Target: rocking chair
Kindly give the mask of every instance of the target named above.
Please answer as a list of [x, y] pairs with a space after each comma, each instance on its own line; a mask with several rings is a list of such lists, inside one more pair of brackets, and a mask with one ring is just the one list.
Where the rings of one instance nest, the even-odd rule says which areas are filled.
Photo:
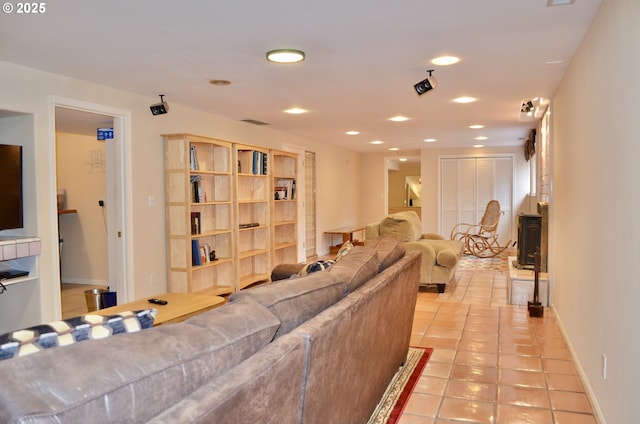
[[511, 241], [507, 242], [503, 247], [499, 244], [497, 232], [500, 216], [505, 213], [501, 211], [499, 202], [495, 199], [488, 202], [480, 224], [469, 224], [461, 223], [456, 225], [451, 232], [451, 240], [461, 240], [465, 247], [465, 253], [473, 255], [477, 257], [484, 258], [495, 257], [506, 249]]

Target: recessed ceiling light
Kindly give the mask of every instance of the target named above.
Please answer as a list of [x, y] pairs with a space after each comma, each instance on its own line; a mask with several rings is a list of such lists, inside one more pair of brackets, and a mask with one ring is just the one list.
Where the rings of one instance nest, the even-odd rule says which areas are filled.
[[285, 110], [286, 113], [291, 114], [302, 114], [307, 112], [307, 110], [300, 108], [295, 107], [293, 108], [292, 108]]
[[409, 159], [402, 157], [404, 158], [399, 158], [399, 161], [404, 162], [408, 160]]
[[545, 64], [548, 65], [559, 65], [564, 63], [564, 61], [562, 60], [553, 60], [549, 61], [546, 61]]
[[475, 148], [481, 148], [485, 147], [484, 145], [480, 144], [476, 144], [472, 146]]
[[379, 145], [379, 144], [383, 144], [384, 142], [385, 141], [378, 140], [374, 140], [370, 142], [370, 144]]
[[388, 149], [391, 151], [397, 151], [400, 149], [396, 147], [393, 147]]
[[484, 128], [484, 125], [480, 124], [473, 124], [475, 125], [470, 125], [469, 128], [472, 129], [480, 129]]
[[483, 141], [488, 139], [488, 137], [484, 136], [477, 136], [479, 137], [475, 137], [475, 140], [479, 141]]
[[423, 142], [431, 143], [436, 141], [436, 139], [432, 138], [428, 138], [423, 140], [425, 141]]
[[348, 130], [350, 131], [346, 131], [345, 134], [350, 135], [357, 135], [361, 133], [358, 131], [352, 130]]
[[211, 85], [218, 86], [227, 86], [231, 84], [231, 81], [227, 80], [217, 79], [213, 79], [209, 80], [209, 82]]
[[547, 2], [547, 6], [554, 6], [571, 5], [575, 3], [575, 0], [548, 0]]
[[471, 103], [477, 101], [477, 98], [464, 96], [463, 97], [459, 97], [453, 100], [454, 102], [459, 103]]
[[299, 50], [287, 49], [277, 49], [266, 52], [266, 56], [267, 60], [274, 63], [283, 63], [281, 64], [297, 63], [301, 62], [305, 60], [305, 53]]
[[391, 121], [398, 122], [403, 122], [409, 120], [409, 118], [404, 116], [399, 115], [397, 116], [396, 116], [389, 118]]
[[442, 66], [446, 66], [455, 64], [459, 62], [461, 60], [457, 57], [453, 56], [440, 56], [442, 57], [437, 57], [431, 60], [431, 63], [437, 65]]

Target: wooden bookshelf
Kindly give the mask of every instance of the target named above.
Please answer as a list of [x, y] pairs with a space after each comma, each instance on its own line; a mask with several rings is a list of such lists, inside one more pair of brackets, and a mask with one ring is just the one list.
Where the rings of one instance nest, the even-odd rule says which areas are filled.
[[[232, 148], [230, 143], [209, 138], [185, 134], [165, 135], [166, 209], [168, 255], [169, 291], [181, 293], [203, 293], [216, 295], [232, 293], [235, 289], [234, 242], [233, 189], [231, 158]], [[198, 190], [193, 189], [197, 180]], [[200, 247], [205, 251], [201, 254]], [[211, 255], [214, 250], [216, 256]]]
[[297, 155], [292, 153], [273, 150], [272, 155], [273, 170], [272, 175], [273, 199], [273, 265], [288, 263], [297, 263], [297, 253], [298, 247], [297, 232], [298, 198], [296, 191], [297, 173]]
[[269, 178], [271, 165], [268, 150], [246, 145], [235, 144], [234, 148], [237, 167], [236, 172], [236, 211], [237, 233], [237, 249], [236, 264], [238, 272], [237, 290], [239, 290], [255, 283], [268, 280], [272, 266], [271, 257], [270, 204], [271, 189]]

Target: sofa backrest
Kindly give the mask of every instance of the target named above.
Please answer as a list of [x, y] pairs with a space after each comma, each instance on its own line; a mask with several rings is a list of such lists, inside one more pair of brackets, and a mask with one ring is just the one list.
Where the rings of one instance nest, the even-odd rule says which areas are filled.
[[68, 346], [52, 348], [27, 356], [0, 361], [0, 423], [28, 422], [33, 423], [68, 422], [73, 423], [133, 423], [147, 421], [194, 391], [212, 378], [223, 373], [268, 345], [280, 323], [274, 315], [250, 298], [205, 312], [182, 323], [157, 326], [137, 333], [122, 334], [103, 339], [86, 341]]
[[379, 232], [381, 236], [387, 236], [399, 238], [404, 241], [411, 241], [418, 240], [422, 234], [421, 221], [417, 214], [413, 211], [404, 211], [388, 215], [381, 222]]

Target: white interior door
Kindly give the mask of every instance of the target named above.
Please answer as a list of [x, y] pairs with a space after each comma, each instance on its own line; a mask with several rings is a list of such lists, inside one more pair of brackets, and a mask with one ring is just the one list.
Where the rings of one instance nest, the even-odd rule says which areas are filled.
[[478, 224], [481, 219], [488, 202], [493, 199], [498, 200], [504, 213], [501, 219], [498, 232], [500, 244], [505, 244], [512, 240], [513, 218], [513, 180], [514, 176], [513, 159], [512, 155], [489, 157], [441, 157], [439, 162], [440, 170], [440, 233], [446, 236], [450, 234], [452, 228], [459, 223]]

